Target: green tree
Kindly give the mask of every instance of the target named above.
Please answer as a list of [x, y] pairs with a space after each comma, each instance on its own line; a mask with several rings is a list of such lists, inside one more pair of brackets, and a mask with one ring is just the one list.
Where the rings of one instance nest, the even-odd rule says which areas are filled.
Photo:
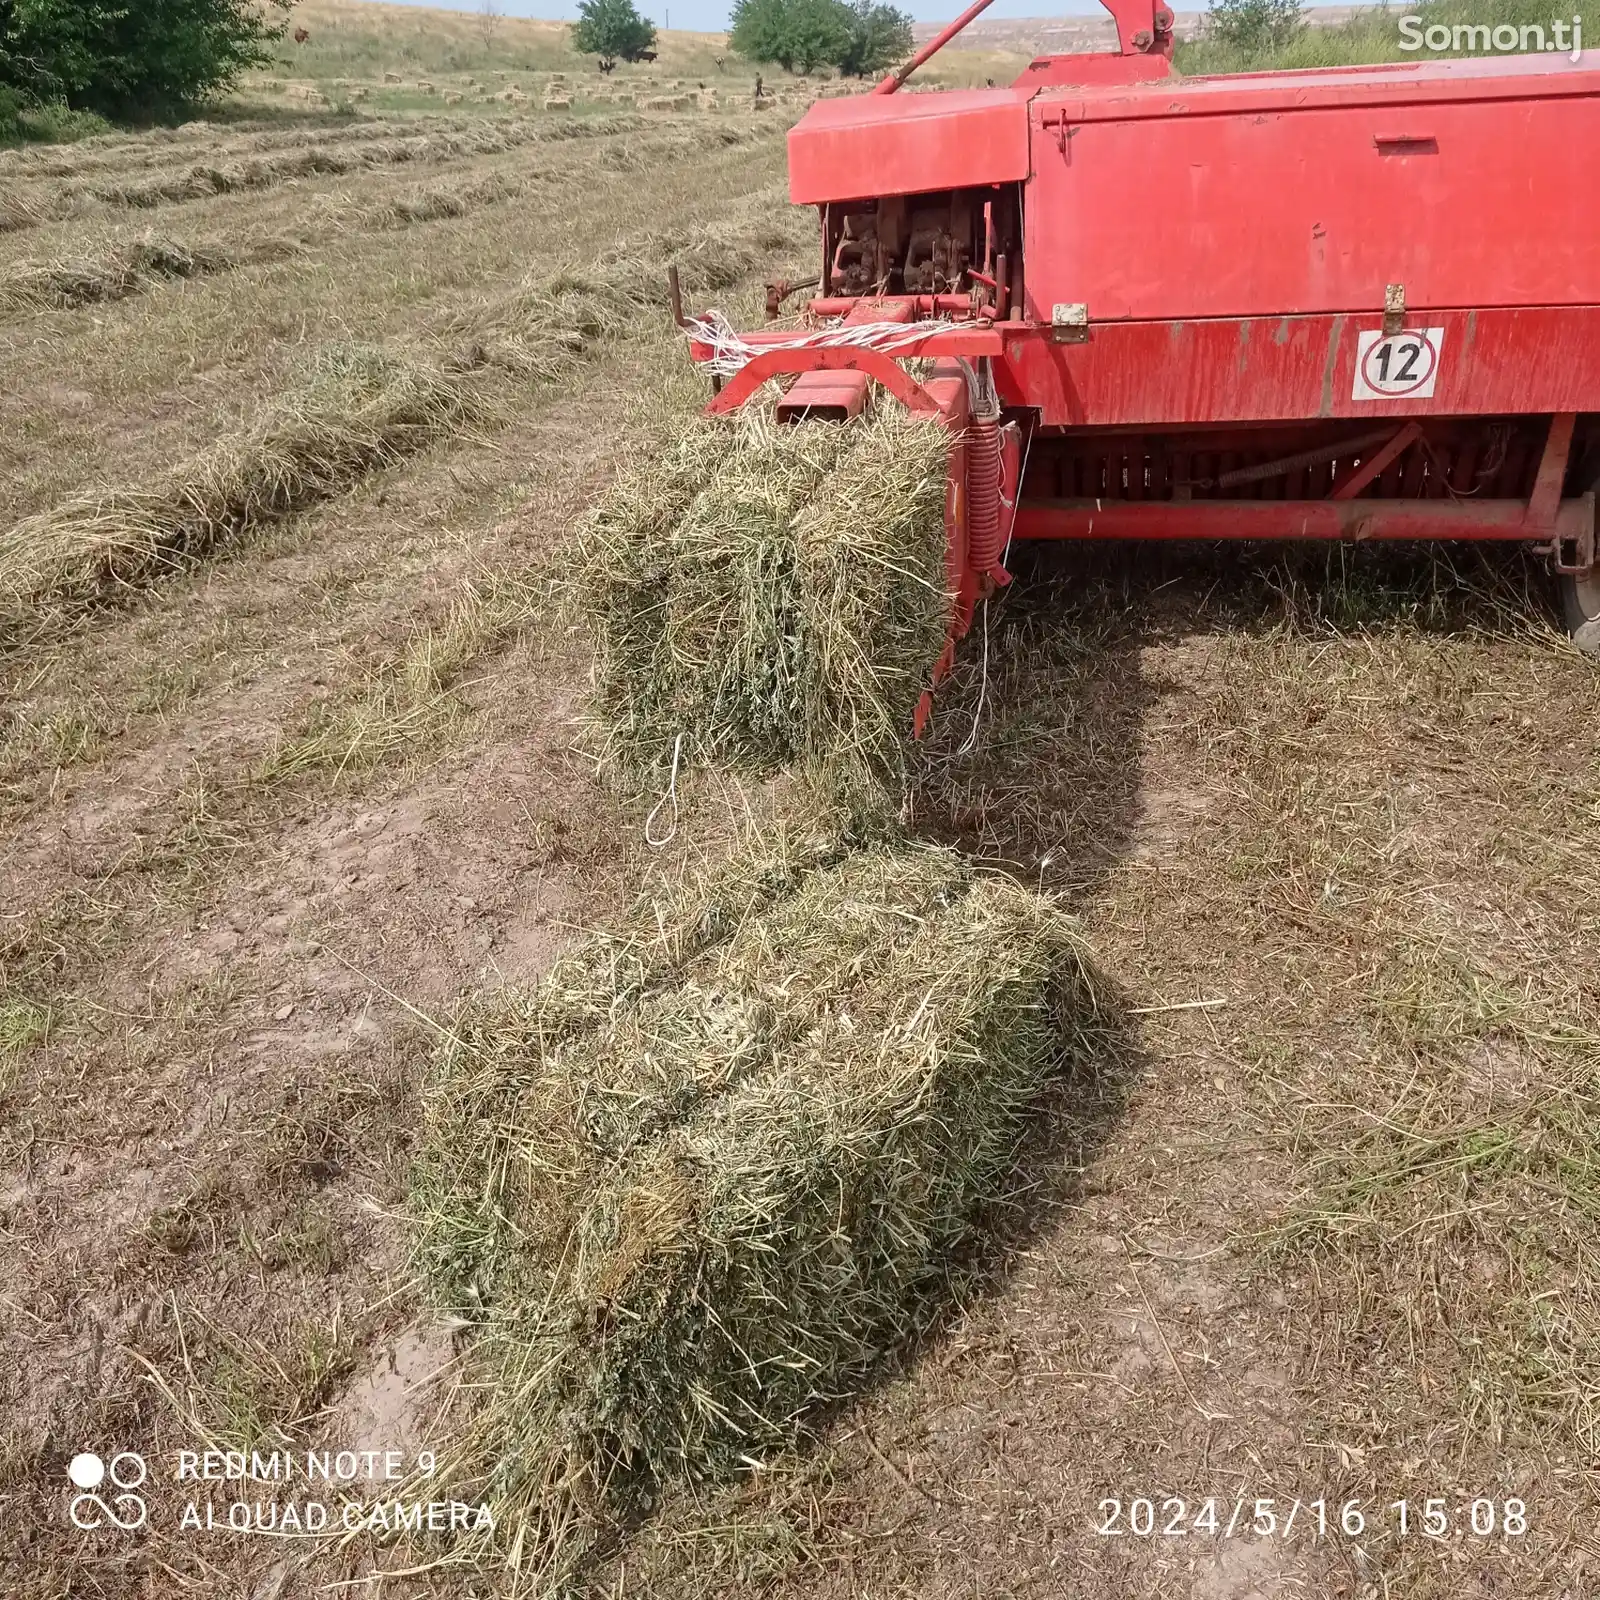
[[836, 64], [844, 57], [851, 40], [852, 9], [840, 0], [735, 0], [729, 43], [736, 52], [752, 61], [778, 64], [788, 71], [807, 74], [826, 64]]
[[73, 107], [119, 116], [188, 106], [231, 88], [245, 70], [270, 62], [272, 44], [282, 36], [293, 0], [267, 0], [265, 9], [254, 0], [0, 0], [0, 84], [31, 100], [64, 102]]
[[572, 43], [576, 51], [600, 56], [602, 70], [608, 70], [617, 58], [629, 61], [638, 61], [655, 47], [656, 28], [640, 14], [632, 0], [579, 0], [579, 22], [573, 24]]
[[849, 34], [845, 48], [834, 60], [842, 75], [858, 77], [876, 76], [892, 65], [911, 54], [913, 46], [912, 21], [910, 15], [889, 4], [866, 0], [856, 0], [849, 8]]
[[1256, 54], [1287, 45], [1304, 29], [1305, 19], [1298, 0], [1211, 0], [1206, 27], [1206, 37], [1248, 54]]

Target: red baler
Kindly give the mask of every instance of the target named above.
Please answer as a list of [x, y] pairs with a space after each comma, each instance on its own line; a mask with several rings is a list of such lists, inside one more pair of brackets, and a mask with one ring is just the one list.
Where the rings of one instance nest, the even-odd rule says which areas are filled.
[[711, 320], [691, 324], [691, 348], [719, 386], [711, 411], [733, 410], [778, 377], [782, 420], [853, 418], [878, 384], [957, 432], [946, 511], [956, 612], [942, 673], [1014, 539], [1485, 539], [1526, 541], [1550, 557], [1574, 627], [1600, 618], [1593, 511], [1600, 466], [1600, 55], [1555, 54], [1191, 78], [1170, 75], [1171, 13], [1150, 0], [1114, 1], [1119, 53], [1039, 59], [1008, 89], [896, 94], [908, 73], [988, 4], [982, 0], [872, 94], [817, 102], [788, 135], [791, 198], [820, 212], [820, 279], [803, 329], [739, 334]]

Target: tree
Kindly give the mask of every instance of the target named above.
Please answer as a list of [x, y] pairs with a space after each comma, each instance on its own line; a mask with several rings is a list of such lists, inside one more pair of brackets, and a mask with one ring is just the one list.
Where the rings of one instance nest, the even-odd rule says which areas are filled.
[[629, 61], [642, 60], [653, 48], [657, 32], [654, 25], [641, 15], [632, 0], [579, 0], [579, 21], [573, 25], [572, 44], [577, 52], [598, 55], [602, 71], [610, 71], [617, 57]]
[[729, 41], [733, 49], [753, 62], [775, 62], [788, 71], [806, 75], [822, 65], [839, 61], [848, 47], [851, 35], [851, 9], [840, 0], [735, 0]]
[[486, 51], [492, 48], [503, 17], [503, 10], [498, 0], [480, 0], [478, 12], [478, 27]]
[[911, 50], [911, 17], [880, 0], [747, 0], [735, 0], [730, 37], [732, 48], [751, 61], [776, 63], [787, 70], [805, 75], [826, 64], [836, 66], [842, 74], [863, 76], [880, 70]]
[[1247, 54], [1258, 54], [1289, 44], [1302, 30], [1306, 23], [1298, 0], [1211, 0], [1206, 29], [1207, 37]]
[[891, 5], [870, 0], [856, 0], [849, 8], [849, 32], [845, 48], [833, 61], [843, 75], [861, 78], [882, 73], [888, 67], [911, 54], [913, 46], [912, 17]]
[[266, 0], [266, 10], [254, 0], [0, 0], [0, 85], [38, 102], [59, 101], [76, 108], [123, 116], [189, 106], [232, 87], [244, 71], [270, 62], [272, 45], [283, 36], [293, 0]]

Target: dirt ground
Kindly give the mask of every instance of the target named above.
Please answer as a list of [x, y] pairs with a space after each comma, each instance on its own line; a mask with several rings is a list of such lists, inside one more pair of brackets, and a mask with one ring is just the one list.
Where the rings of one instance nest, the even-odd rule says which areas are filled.
[[[1594, 851], [1600, 689], [1592, 666], [1553, 631], [1539, 572], [1520, 556], [1111, 550], [1026, 561], [946, 692], [912, 792], [912, 825], [1066, 895], [1081, 918], [1113, 999], [1119, 1041], [1093, 1073], [1063, 1087], [1034, 1133], [1016, 1207], [947, 1324], [804, 1448], [731, 1487], [677, 1496], [594, 1579], [604, 1593], [846, 1595], [1575, 1600], [1600, 1582], [1595, 1455], [1600, 1398]], [[440, 1550], [182, 1526], [186, 1505], [272, 1498], [261, 1486], [178, 1480], [185, 1449], [445, 1450], [463, 1341], [426, 1309], [408, 1263], [405, 1205], [418, 1095], [439, 1026], [462, 991], [535, 979], [565, 942], [616, 914], [644, 875], [723, 847], [741, 803], [723, 782], [689, 783], [673, 845], [652, 852], [642, 826], [657, 798], [600, 786], [581, 746], [588, 645], [541, 604], [551, 556], [613, 470], [620, 438], [648, 441], [699, 398], [665, 319], [643, 319], [556, 383], [505, 376], [494, 418], [133, 592], [6, 641], [0, 781], [0, 1587], [31, 1600], [188, 1594], [283, 1600], [394, 1573], [382, 1591], [460, 1597], [511, 1592], [502, 1575], [428, 1566]], [[539, 176], [538, 195], [402, 226], [337, 225], [419, 175], [329, 173], [163, 207], [161, 227], [191, 236], [306, 230], [297, 253], [83, 307], [13, 306], [0, 324], [6, 518], [30, 514], [87, 485], [138, 482], [249, 416], [318, 341], [351, 335], [436, 356], [455, 338], [464, 302], [489, 304], [535, 263], [581, 264], [657, 228], [775, 202], [782, 134], [738, 123], [730, 143], [662, 117], [650, 129], [450, 158], [462, 173]], [[146, 1458], [142, 1528], [74, 1527], [67, 1463], [81, 1450]], [[92, 200], [88, 215], [0, 235], [0, 267], [109, 248], [139, 227]], [[47, 180], [0, 154], [0, 185], [25, 199]], [[744, 273], [722, 298], [754, 317], [759, 274]], [[809, 255], [773, 247], [771, 271], [799, 270]]]

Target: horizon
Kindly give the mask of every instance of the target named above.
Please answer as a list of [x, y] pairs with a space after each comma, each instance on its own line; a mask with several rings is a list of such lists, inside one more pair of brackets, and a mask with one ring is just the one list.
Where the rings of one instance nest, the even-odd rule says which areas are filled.
[[[730, 0], [636, 0], [640, 12], [659, 27], [698, 32], [724, 32], [729, 27]], [[1097, 15], [1110, 17], [1098, 0], [1070, 0], [1042, 9], [1037, 0], [997, 0], [984, 15], [987, 20], [1046, 20], [1056, 17], [1077, 19]], [[568, 22], [577, 20], [577, 0], [496, 0], [506, 16]], [[964, 7], [959, 0], [900, 0], [901, 8], [907, 10], [917, 23], [943, 23], [955, 19]], [[356, 3], [385, 3], [432, 9], [478, 12], [479, 0], [356, 0]]]

